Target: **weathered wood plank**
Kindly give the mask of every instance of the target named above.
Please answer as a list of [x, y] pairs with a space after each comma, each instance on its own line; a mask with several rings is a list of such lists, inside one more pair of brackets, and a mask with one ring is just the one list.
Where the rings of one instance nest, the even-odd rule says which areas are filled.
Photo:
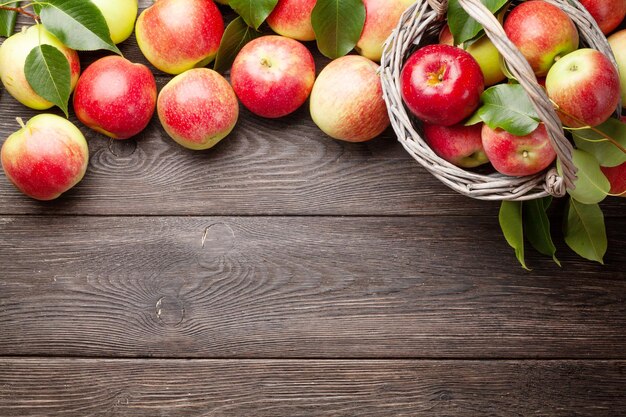
[[243, 358], [312, 357], [384, 357], [621, 358], [626, 350], [626, 279], [623, 249], [626, 244], [626, 218], [608, 219], [611, 247], [604, 266], [583, 261], [561, 246], [558, 251], [563, 269], [529, 251], [528, 260], [533, 272], [522, 271], [500, 233], [495, 219], [465, 217], [373, 218], [274, 217], [220, 218], [136, 218], [23, 216], [0, 218], [0, 355], [53, 355], [155, 357]]
[[18, 359], [0, 359], [0, 415], [7, 417], [104, 416], [108, 417], [205, 416], [303, 417], [308, 416], [491, 416], [612, 417], [626, 414], [626, 362], [620, 361], [298, 361], [114, 360]]

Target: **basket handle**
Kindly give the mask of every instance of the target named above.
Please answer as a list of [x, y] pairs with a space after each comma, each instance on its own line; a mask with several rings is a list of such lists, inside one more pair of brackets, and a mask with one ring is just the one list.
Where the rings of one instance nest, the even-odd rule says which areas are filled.
[[479, 0], [459, 0], [461, 7], [473, 18], [483, 26], [487, 35], [509, 65], [509, 70], [526, 91], [535, 110], [546, 126], [551, 143], [562, 165], [562, 179], [557, 177], [553, 171], [549, 173], [546, 182], [547, 191], [551, 194], [557, 196], [564, 196], [566, 189], [574, 189], [577, 169], [572, 162], [573, 145], [565, 136], [561, 122], [555, 111], [552, 103], [543, 89], [539, 84], [533, 70], [528, 62], [517, 48], [506, 35], [503, 28], [492, 12], [487, 9]]

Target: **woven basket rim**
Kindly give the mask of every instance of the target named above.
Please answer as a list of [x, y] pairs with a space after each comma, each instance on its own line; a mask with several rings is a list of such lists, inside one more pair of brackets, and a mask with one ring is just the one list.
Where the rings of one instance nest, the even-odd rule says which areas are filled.
[[[576, 169], [572, 160], [573, 145], [565, 136], [562, 126], [553, 106], [526, 60], [504, 33], [502, 26], [491, 12], [478, 0], [459, 0], [460, 5], [485, 28], [485, 32], [500, 52], [511, 72], [523, 86], [546, 127], [561, 164], [561, 176], [553, 166], [536, 175], [524, 177], [510, 177], [498, 173], [482, 174], [456, 166], [442, 159], [428, 146], [416, 128], [420, 123], [407, 109], [403, 102], [400, 91], [400, 74], [404, 61], [418, 47], [427, 44], [444, 22], [447, 9], [447, 1], [429, 0], [418, 0], [406, 10], [384, 47], [380, 70], [384, 98], [386, 102], [392, 126], [401, 144], [414, 159], [448, 187], [466, 196], [484, 200], [510, 200], [521, 201], [544, 197], [550, 195], [558, 197], [565, 195], [567, 188], [574, 188]], [[576, 26], [582, 40], [587, 46], [601, 51], [618, 67], [608, 42], [591, 16], [578, 0], [543, 0], [557, 6], [568, 14]], [[621, 102], [617, 110], [621, 112]]]

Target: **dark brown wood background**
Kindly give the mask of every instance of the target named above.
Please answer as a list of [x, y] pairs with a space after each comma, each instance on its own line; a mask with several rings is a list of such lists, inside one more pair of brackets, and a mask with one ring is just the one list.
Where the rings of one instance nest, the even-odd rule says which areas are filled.
[[[557, 207], [553, 227], [563, 268], [529, 250], [530, 273], [520, 268], [497, 225], [498, 204], [469, 200], [445, 188], [405, 153], [390, 130], [369, 144], [344, 144], [328, 138], [314, 126], [305, 107], [288, 117], [273, 121], [258, 118], [243, 109], [236, 131], [211, 151], [191, 152], [170, 141], [156, 119], [138, 138], [118, 143], [80, 126], [89, 141], [91, 160], [84, 182], [55, 202], [43, 203], [25, 198], [0, 176], [0, 416], [590, 416], [626, 416], [626, 199], [610, 199], [603, 203], [610, 242], [604, 266], [581, 260], [562, 244]], [[0, 140], [19, 128], [14, 118], [36, 115], [2, 91], [0, 95]], [[133, 38], [121, 45], [126, 58], [145, 63]], [[172, 78], [155, 70], [159, 88]], [[82, 54], [85, 65], [102, 55]], [[316, 53], [319, 70], [328, 62]]]

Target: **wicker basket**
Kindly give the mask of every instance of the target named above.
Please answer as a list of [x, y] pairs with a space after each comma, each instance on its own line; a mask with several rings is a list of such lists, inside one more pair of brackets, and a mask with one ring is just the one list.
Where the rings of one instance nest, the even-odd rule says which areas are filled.
[[[410, 54], [420, 47], [435, 42], [446, 16], [447, 0], [418, 0], [403, 15], [398, 26], [386, 43], [381, 62], [381, 74], [384, 98], [387, 104], [392, 125], [402, 145], [418, 162], [449, 187], [462, 194], [473, 198], [487, 200], [528, 200], [552, 195], [562, 197], [568, 188], [574, 188], [576, 169], [572, 162], [572, 144], [565, 136], [561, 123], [544, 89], [540, 86], [528, 62], [507, 37], [501, 25], [492, 13], [478, 0], [459, 0], [461, 6], [475, 19], [484, 26], [487, 35], [500, 52], [510, 72], [525, 89], [537, 113], [546, 126], [553, 146], [563, 166], [563, 177], [559, 176], [554, 167], [536, 175], [525, 177], [511, 177], [496, 173], [485, 175], [457, 167], [437, 156], [420, 136], [420, 122], [408, 113], [401, 98], [400, 77], [403, 64]], [[577, 0], [544, 0], [557, 6], [566, 12], [577, 26], [582, 44], [601, 51], [615, 63], [615, 59], [606, 39], [592, 17]], [[621, 112], [621, 103], [616, 112]]]

